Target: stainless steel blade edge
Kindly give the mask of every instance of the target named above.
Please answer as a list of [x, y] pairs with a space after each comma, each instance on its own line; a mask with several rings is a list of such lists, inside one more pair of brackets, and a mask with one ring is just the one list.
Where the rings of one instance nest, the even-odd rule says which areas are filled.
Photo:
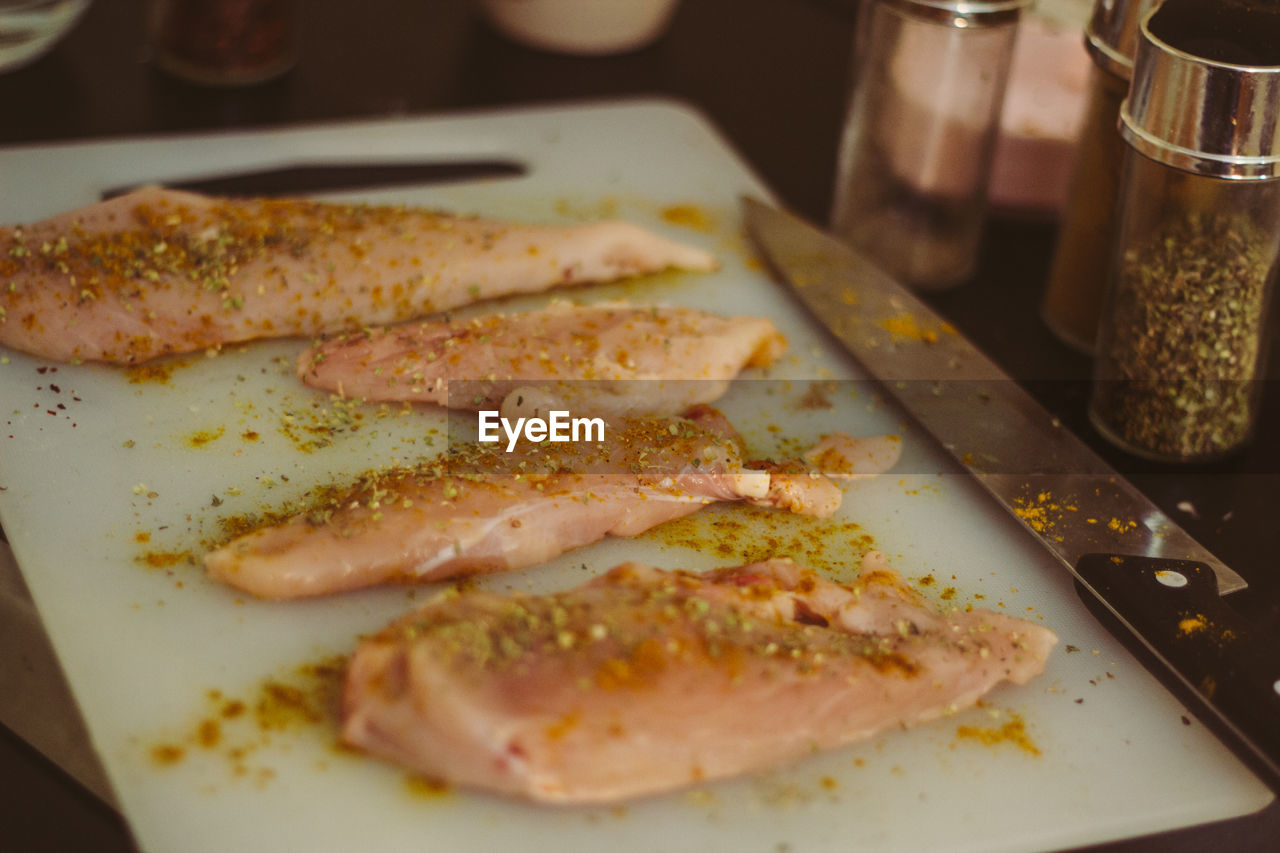
[[[921, 300], [852, 249], [794, 216], [753, 199], [743, 198], [747, 229], [757, 244], [767, 249], [765, 260], [791, 285], [794, 293], [923, 427], [1074, 574], [1077, 560], [1086, 553], [1106, 552], [1201, 562], [1213, 570], [1221, 595], [1245, 588], [1246, 580], [1197, 542], [1040, 405], [1031, 395]], [[857, 269], [856, 279], [844, 271]]]

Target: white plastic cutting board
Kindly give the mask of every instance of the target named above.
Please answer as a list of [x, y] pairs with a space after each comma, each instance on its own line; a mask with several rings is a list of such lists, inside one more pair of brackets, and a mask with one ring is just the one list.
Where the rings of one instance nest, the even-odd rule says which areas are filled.
[[[792, 342], [792, 353], [762, 382], [743, 383], [723, 403], [750, 440], [764, 447], [780, 433], [804, 440], [831, 429], [903, 435], [907, 451], [897, 473], [851, 485], [840, 517], [829, 526], [832, 553], [858, 552], [842, 523], [855, 522], [906, 576], [937, 581], [923, 590], [937, 599], [951, 586], [953, 603], [997, 607], [1044, 622], [1062, 638], [1042, 677], [1028, 686], [996, 690], [985, 708], [766, 773], [612, 808], [543, 808], [465, 792], [429, 793], [394, 767], [337, 749], [331, 717], [294, 725], [283, 712], [256, 719], [265, 681], [309, 690], [298, 668], [348, 653], [357, 639], [413, 606], [415, 594], [398, 588], [297, 603], [265, 603], [247, 599], [204, 579], [194, 561], [223, 518], [274, 506], [333, 475], [420, 456], [442, 447], [445, 418], [426, 408], [404, 415], [360, 408], [361, 426], [312, 445], [333, 403], [296, 383], [290, 367], [302, 341], [266, 342], [182, 360], [164, 380], [99, 366], [58, 365], [0, 349], [0, 518], [139, 846], [148, 851], [594, 851], [1023, 850], [1070, 846], [1239, 815], [1265, 806], [1271, 795], [1086, 614], [1059, 567], [865, 383], [839, 386], [830, 409], [797, 409], [811, 378], [860, 380], [856, 367], [830, 345], [747, 255], [736, 212], [740, 193], [769, 193], [699, 115], [672, 104], [638, 102], [211, 136], [137, 140], [0, 151], [0, 222], [26, 222], [93, 201], [103, 187], [302, 162], [515, 157], [530, 164], [528, 177], [355, 195], [542, 222], [620, 216], [716, 252], [723, 268], [710, 275], [665, 275], [624, 285], [562, 292], [583, 300], [622, 295], [772, 316]], [[657, 534], [582, 550], [537, 570], [494, 578], [497, 587], [562, 588], [628, 557], [695, 569], [722, 563], [715, 549]], [[992, 735], [1020, 719], [1038, 755], [1011, 742], [984, 743], [965, 731]], [[709, 510], [691, 531], [739, 511]]]

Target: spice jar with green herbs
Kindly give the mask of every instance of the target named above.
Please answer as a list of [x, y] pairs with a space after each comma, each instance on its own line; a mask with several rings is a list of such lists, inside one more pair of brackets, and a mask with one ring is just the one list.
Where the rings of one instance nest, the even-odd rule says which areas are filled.
[[1119, 198], [1117, 243], [1110, 270], [1108, 295], [1099, 333], [1090, 417], [1103, 436], [1137, 455], [1164, 461], [1197, 461], [1224, 456], [1248, 442], [1256, 426], [1270, 296], [1280, 254], [1280, 12], [1247, 0], [1169, 0], [1144, 21], [1130, 93], [1121, 110], [1120, 130], [1127, 147]]

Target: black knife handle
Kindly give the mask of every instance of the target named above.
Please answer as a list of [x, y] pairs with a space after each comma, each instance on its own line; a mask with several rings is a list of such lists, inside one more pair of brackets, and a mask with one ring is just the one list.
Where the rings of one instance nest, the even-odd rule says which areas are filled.
[[1111, 554], [1092, 554], [1082, 557], [1077, 566], [1079, 576], [1104, 605], [1171, 669], [1257, 760], [1249, 763], [1272, 788], [1280, 792], [1280, 643], [1254, 630], [1218, 595], [1216, 579], [1210, 568], [1196, 562]]

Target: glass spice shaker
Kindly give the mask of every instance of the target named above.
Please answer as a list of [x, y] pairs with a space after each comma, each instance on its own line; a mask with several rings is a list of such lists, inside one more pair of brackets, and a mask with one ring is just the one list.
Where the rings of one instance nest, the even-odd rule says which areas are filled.
[[1140, 22], [1160, 0], [1096, 0], [1085, 34], [1085, 46], [1092, 60], [1084, 116], [1065, 207], [1041, 308], [1044, 323], [1064, 342], [1090, 355], [1094, 349], [1116, 229], [1115, 212], [1125, 145], [1117, 129], [1121, 103], [1128, 94]]
[[212, 86], [240, 86], [264, 82], [285, 73], [296, 63], [299, 0], [156, 0], [152, 9], [151, 39], [156, 65], [169, 73], [195, 83]]
[[1029, 0], [865, 0], [857, 27], [854, 88], [849, 101], [839, 154], [832, 223], [834, 233], [868, 255], [905, 284], [920, 290], [939, 290], [959, 284], [972, 275], [983, 230], [991, 165], [1018, 21]]
[[1267, 310], [1280, 248], [1280, 10], [1247, 0], [1167, 0], [1143, 22], [1130, 94], [1121, 110], [1121, 131], [1128, 146], [1120, 191], [1119, 229], [1098, 345], [1089, 417], [1105, 437], [1133, 453], [1161, 461], [1200, 461], [1223, 456], [1247, 443], [1255, 426], [1266, 351]]

